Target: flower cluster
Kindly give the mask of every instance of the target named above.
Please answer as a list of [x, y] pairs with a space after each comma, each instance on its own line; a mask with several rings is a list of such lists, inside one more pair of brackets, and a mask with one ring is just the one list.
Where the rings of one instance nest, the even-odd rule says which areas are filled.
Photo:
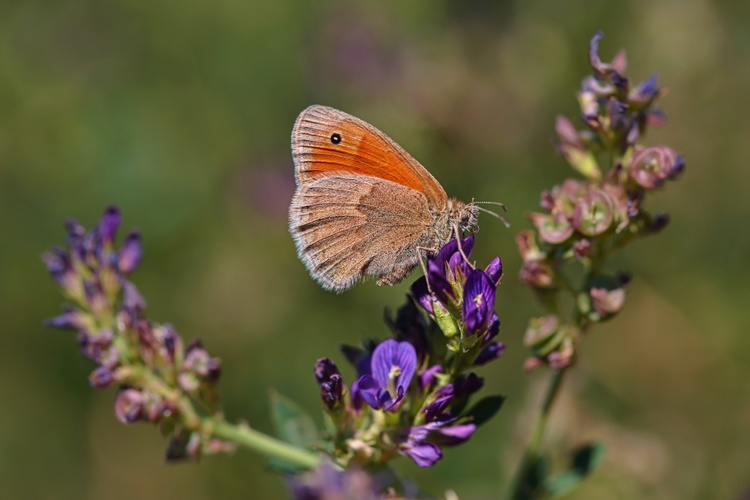
[[114, 406], [116, 416], [123, 423], [142, 421], [154, 423], [172, 437], [167, 453], [167, 459], [198, 458], [201, 453], [227, 451], [232, 445], [205, 436], [200, 430], [200, 419], [193, 405], [198, 405], [207, 412], [216, 412], [218, 408], [217, 384], [220, 374], [219, 360], [210, 356], [198, 340], [186, 344], [172, 326], [149, 322], [144, 316], [145, 303], [134, 284], [126, 278], [139, 264], [142, 252], [139, 232], [133, 230], [118, 249], [114, 247], [121, 214], [116, 207], [109, 207], [98, 224], [87, 232], [75, 220], [66, 223], [68, 249], [55, 248], [42, 256], [49, 271], [70, 303], [61, 315], [46, 321], [47, 326], [78, 331], [78, 344], [82, 353], [97, 365], [89, 377], [90, 384], [97, 389], [117, 385], [118, 392]]
[[[534, 354], [526, 363], [528, 370], [546, 363], [559, 370], [574, 361], [575, 346], [589, 325], [612, 317], [623, 307], [628, 276], [624, 274], [607, 275], [601, 271], [606, 256], [639, 238], [661, 231], [669, 223], [666, 215], [650, 213], [643, 208], [646, 194], [674, 179], [684, 170], [684, 158], [671, 148], [663, 146], [646, 147], [638, 144], [649, 126], [664, 124], [665, 116], [655, 102], [663, 94], [654, 76], [632, 87], [624, 74], [626, 67], [625, 53], [621, 50], [609, 64], [601, 62], [597, 48], [602, 35], [597, 34], [590, 43], [589, 58], [594, 74], [584, 79], [578, 96], [585, 128], [578, 131], [568, 119], [559, 116], [556, 125], [559, 150], [573, 168], [585, 177], [581, 180], [570, 178], [542, 194], [540, 204], [544, 212], [529, 214], [536, 231], [521, 231], [516, 240], [523, 262], [519, 278], [535, 291], [549, 314], [531, 321], [524, 340]], [[559, 316], [558, 291], [571, 293], [575, 306], [573, 317], [566, 321]], [[583, 268], [583, 280], [574, 284], [565, 269], [574, 264]]]
[[[427, 274], [412, 285], [410, 299], [388, 323], [395, 336], [378, 343], [369, 342], [362, 347], [343, 346], [342, 351], [357, 372], [357, 379], [347, 387], [335, 363], [327, 358], [319, 359], [314, 370], [329, 420], [334, 446], [331, 457], [341, 465], [382, 464], [400, 454], [408, 457], [421, 467], [433, 466], [442, 456], [442, 447], [459, 445], [469, 439], [484, 418], [479, 410], [495, 412], [503, 401], [499, 396], [487, 398], [467, 411], [469, 399], [483, 386], [483, 380], [470, 370], [501, 356], [505, 345], [494, 340], [499, 331], [500, 322], [494, 311], [496, 288], [503, 272], [499, 258], [494, 259], [486, 269], [477, 269], [467, 261], [474, 242], [473, 235], [464, 240], [448, 242], [427, 264]], [[428, 318], [418, 309], [417, 303], [429, 314]]]

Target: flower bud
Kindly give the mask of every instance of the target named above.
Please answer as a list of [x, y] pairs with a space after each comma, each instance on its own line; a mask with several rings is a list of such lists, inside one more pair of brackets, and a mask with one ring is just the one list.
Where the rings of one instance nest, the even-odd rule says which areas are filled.
[[321, 398], [330, 411], [341, 401], [343, 393], [343, 380], [339, 371], [335, 363], [327, 358], [321, 358], [316, 362], [315, 369], [315, 373], [316, 379], [320, 388], [320, 392]]
[[625, 299], [625, 291], [622, 287], [611, 290], [604, 288], [595, 288], [590, 289], [590, 295], [593, 308], [601, 320], [611, 317], [622, 309]]
[[545, 262], [539, 261], [529, 260], [524, 262], [521, 270], [519, 273], [519, 277], [522, 282], [537, 289], [544, 289], [553, 287], [554, 281], [552, 267]]
[[138, 265], [142, 256], [142, 250], [140, 234], [138, 231], [134, 230], [127, 236], [120, 249], [118, 261], [118, 268], [122, 274], [126, 275], [132, 272]]
[[145, 399], [142, 393], [135, 389], [125, 389], [118, 394], [116, 399], [114, 408], [116, 417], [124, 424], [129, 424], [135, 422], [144, 417], [144, 403]]

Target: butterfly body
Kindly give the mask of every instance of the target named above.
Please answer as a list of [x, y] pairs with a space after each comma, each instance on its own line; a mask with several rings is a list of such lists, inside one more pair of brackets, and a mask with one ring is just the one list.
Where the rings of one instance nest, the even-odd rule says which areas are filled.
[[477, 227], [477, 207], [448, 197], [438, 182], [424, 167], [387, 136], [368, 123], [335, 109], [318, 105], [307, 108], [299, 116], [292, 131], [292, 148], [297, 186], [290, 208], [290, 228], [300, 257], [314, 278], [326, 289], [344, 291], [366, 275], [376, 277], [379, 285], [398, 283], [411, 273], [422, 255], [433, 253], [455, 236], [456, 231], [470, 231]]

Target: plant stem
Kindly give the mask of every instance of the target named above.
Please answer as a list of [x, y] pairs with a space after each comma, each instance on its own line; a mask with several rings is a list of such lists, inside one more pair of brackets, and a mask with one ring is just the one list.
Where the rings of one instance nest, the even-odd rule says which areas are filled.
[[215, 418], [205, 418], [204, 423], [212, 436], [224, 440], [234, 442], [246, 448], [253, 450], [270, 457], [278, 458], [303, 468], [308, 469], [315, 468], [321, 459], [318, 454], [297, 447], [257, 431], [246, 426], [235, 425]]
[[542, 404], [540, 413], [524, 453], [521, 464], [512, 484], [511, 498], [517, 500], [534, 498], [539, 486], [538, 482], [541, 478], [537, 476], [537, 465], [540, 458], [540, 447], [552, 405], [560, 389], [566, 368], [553, 371], [552, 377]]

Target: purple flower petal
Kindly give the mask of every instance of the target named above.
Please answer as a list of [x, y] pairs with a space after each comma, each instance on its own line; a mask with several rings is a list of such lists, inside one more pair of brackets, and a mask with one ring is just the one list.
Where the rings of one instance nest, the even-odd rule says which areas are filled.
[[87, 326], [84, 314], [77, 310], [70, 310], [61, 315], [45, 320], [43, 324], [46, 326], [61, 329], [81, 331], [87, 331]]
[[487, 332], [484, 337], [484, 342], [489, 342], [493, 338], [499, 334], [500, 321], [496, 314], [493, 315], [490, 326]]
[[465, 285], [462, 312], [462, 319], [467, 329], [467, 333], [471, 335], [484, 334], [489, 327], [494, 315], [495, 287], [489, 277], [481, 270], [477, 270], [470, 271]]
[[505, 344], [501, 342], [493, 342], [484, 347], [483, 349], [477, 357], [474, 362], [474, 366], [479, 366], [487, 363], [501, 356], [505, 349]]
[[427, 285], [427, 280], [425, 276], [422, 276], [413, 283], [410, 289], [410, 293], [413, 299], [424, 309], [430, 314], [434, 314], [433, 297], [429, 291]]
[[455, 387], [451, 384], [440, 388], [437, 392], [435, 400], [426, 407], [423, 411], [425, 414], [425, 421], [429, 422], [433, 420], [447, 409], [448, 405], [452, 402], [455, 396]]
[[503, 268], [501, 259], [499, 257], [495, 257], [488, 265], [485, 269], [485, 272], [492, 282], [497, 286], [503, 274]]
[[419, 383], [421, 391], [427, 391], [430, 387], [436, 380], [436, 375], [443, 372], [443, 367], [440, 365], [434, 365], [421, 372], [418, 376]]
[[144, 417], [144, 408], [145, 398], [142, 393], [134, 389], [127, 389], [120, 392], [117, 397], [115, 403], [115, 415], [122, 423], [127, 424], [132, 423]]
[[135, 312], [143, 311], [146, 307], [146, 303], [134, 284], [124, 279], [122, 280], [123, 292], [123, 305], [127, 310]]
[[[383, 388], [376, 379], [369, 375], [364, 375], [358, 379], [356, 383], [358, 393], [362, 399], [370, 405], [374, 409], [381, 409], [393, 401], [388, 391]], [[389, 408], [393, 406], [394, 405], [390, 405]]]
[[441, 446], [454, 446], [462, 443], [469, 439], [476, 429], [476, 424], [466, 424], [442, 427], [433, 437]]
[[128, 274], [134, 270], [138, 265], [142, 256], [142, 248], [140, 234], [137, 230], [133, 230], [126, 238], [119, 252], [118, 267], [121, 273]]
[[105, 244], [112, 245], [116, 236], [116, 233], [120, 223], [121, 217], [119, 209], [114, 205], [107, 208], [99, 224], [101, 238]]
[[429, 260], [427, 264], [427, 279], [429, 283], [429, 287], [432, 291], [435, 297], [440, 301], [444, 303], [449, 303], [455, 300], [454, 291], [449, 280], [446, 276], [446, 265], [436, 260]]
[[104, 388], [110, 385], [113, 380], [113, 375], [112, 371], [108, 368], [104, 366], [100, 366], [90, 374], [89, 378], [89, 382], [92, 387], [97, 388]]
[[426, 442], [422, 442], [409, 445], [402, 446], [401, 452], [413, 460], [419, 467], [432, 467], [436, 462], [442, 458], [442, 452], [438, 446], [432, 443]]
[[392, 370], [397, 369], [400, 373], [395, 376], [393, 384], [395, 388], [402, 387], [408, 387], [415, 372], [417, 359], [415, 350], [413, 346], [407, 342], [398, 342], [393, 339], [388, 339], [379, 344], [373, 353], [371, 365], [373, 377], [384, 388], [388, 387], [391, 378]]

